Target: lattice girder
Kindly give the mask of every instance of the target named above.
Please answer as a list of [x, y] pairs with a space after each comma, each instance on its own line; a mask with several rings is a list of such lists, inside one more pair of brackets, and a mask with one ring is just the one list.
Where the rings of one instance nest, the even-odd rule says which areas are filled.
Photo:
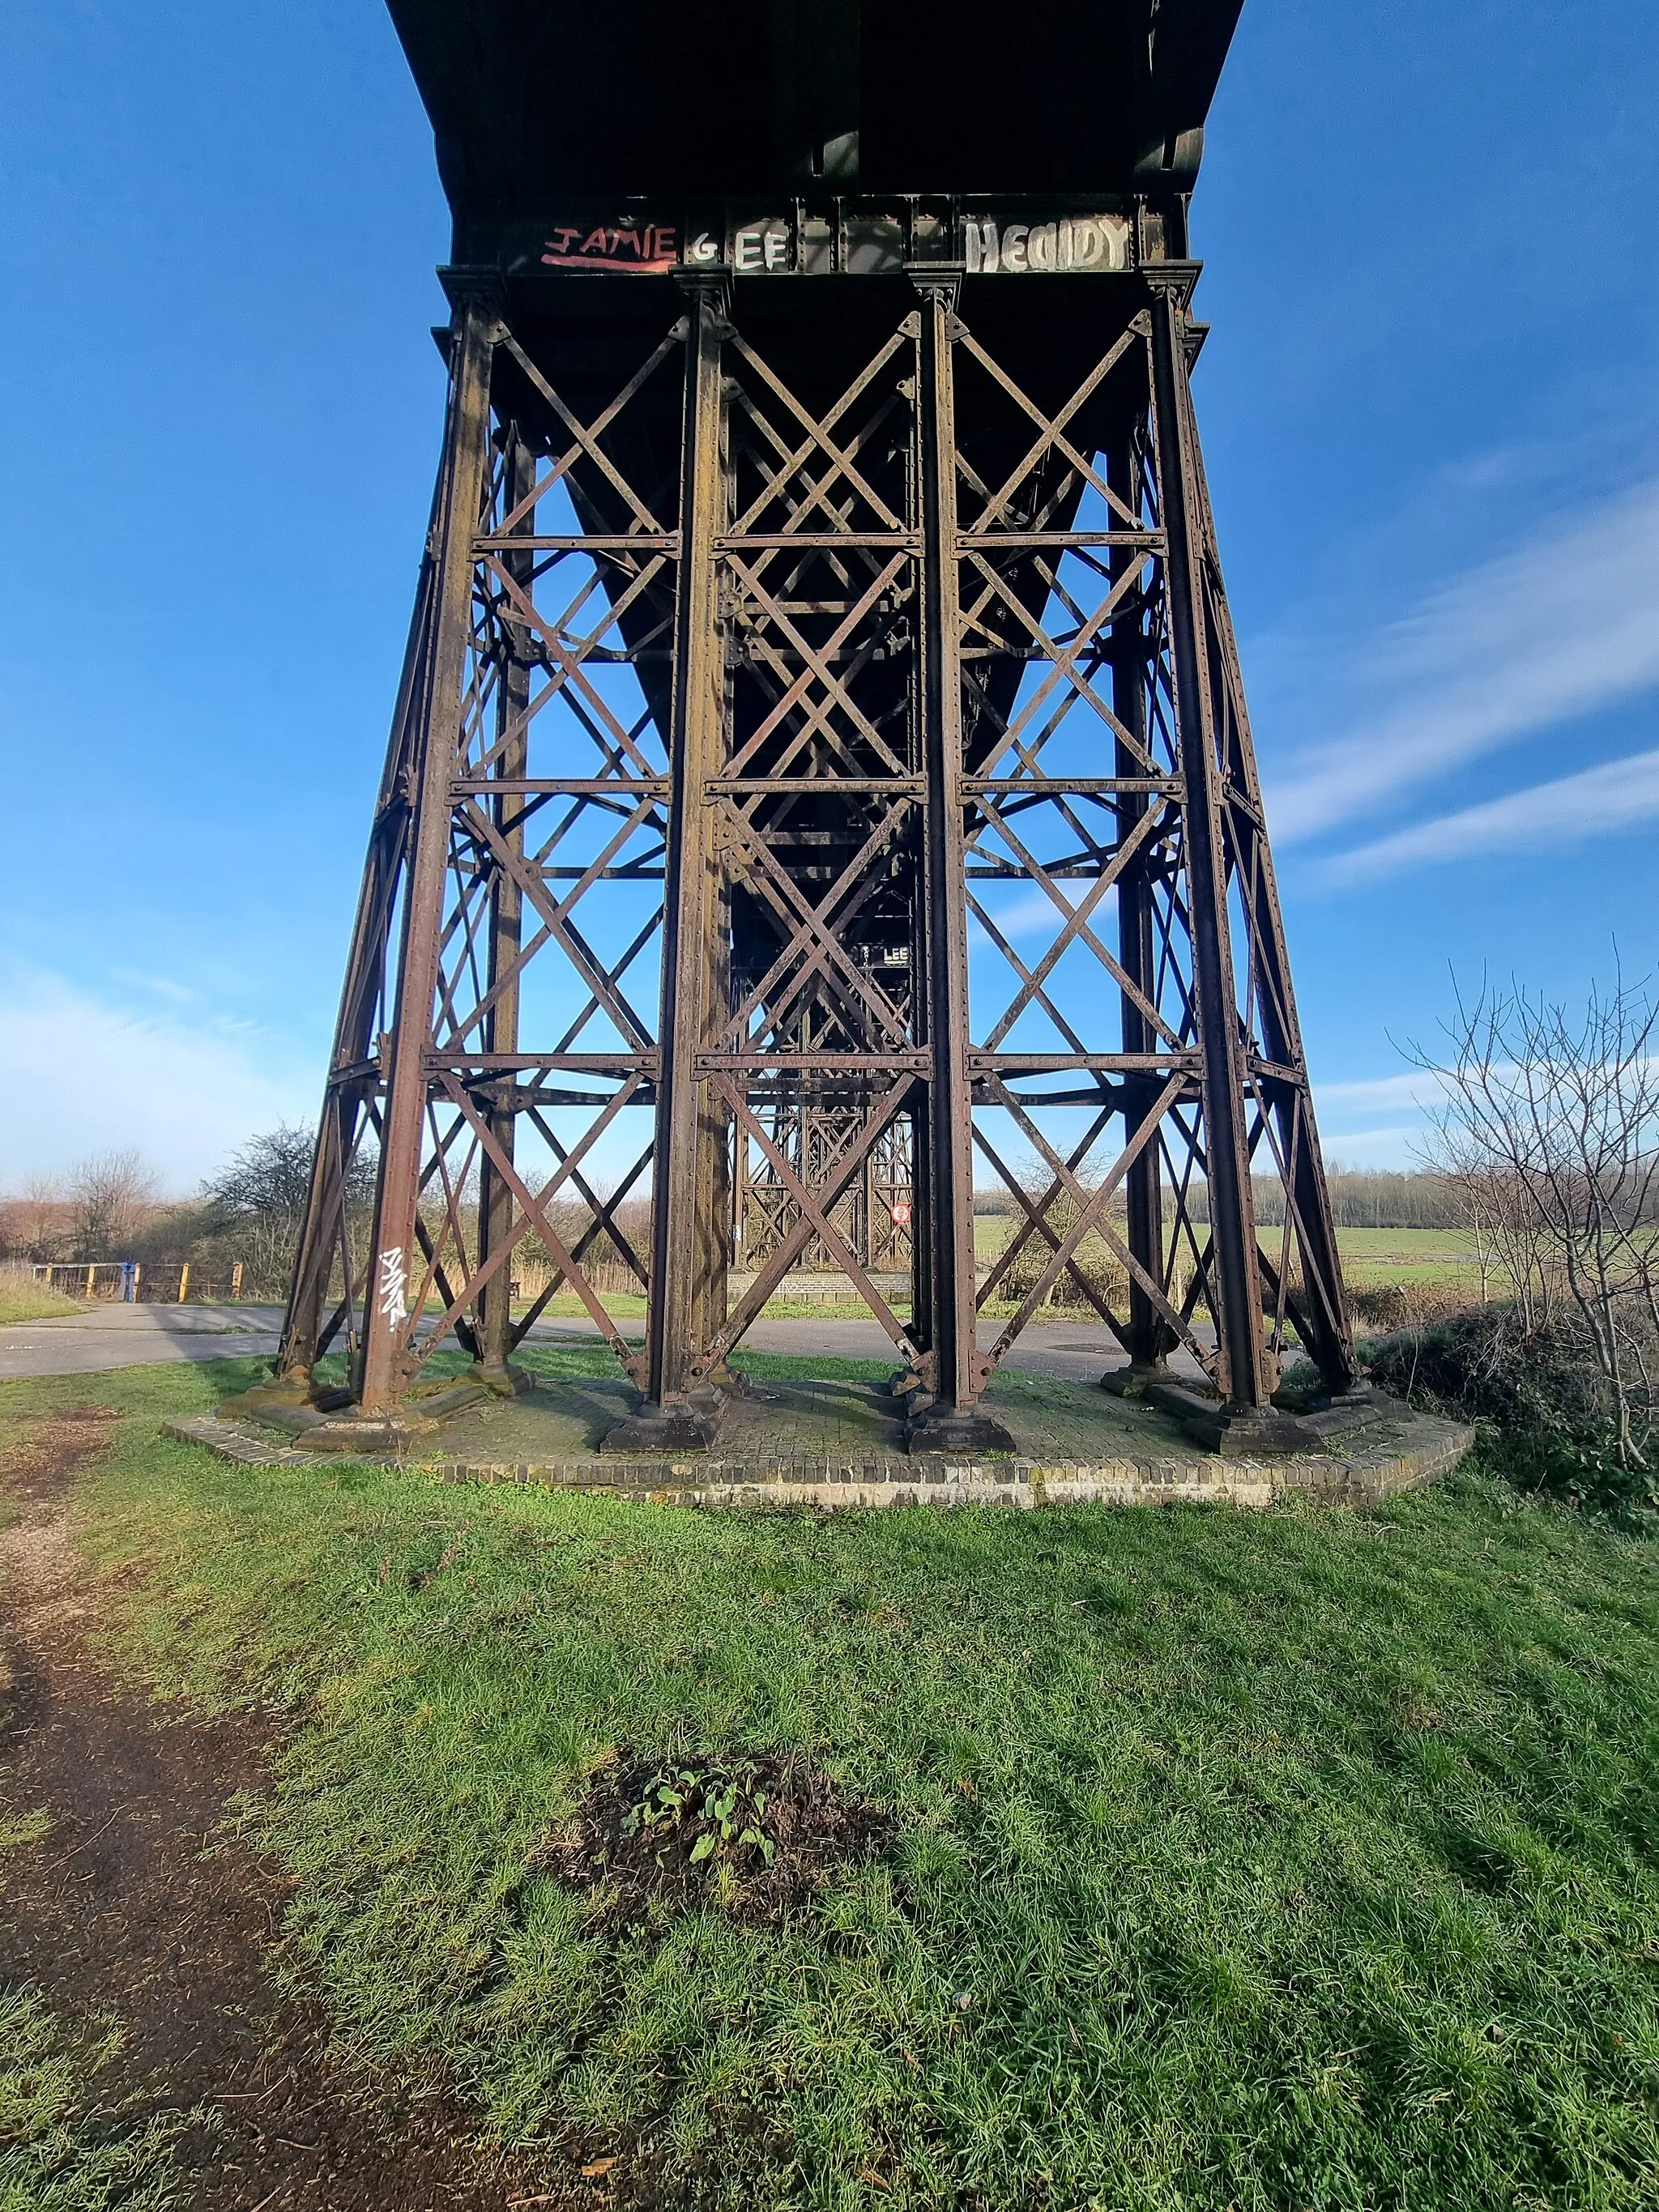
[[[446, 453], [354, 940], [283, 1360], [300, 1374], [343, 1338], [362, 1405], [386, 1411], [447, 1340], [498, 1371], [556, 1291], [573, 1292], [659, 1413], [706, 1389], [776, 1285], [803, 1262], [840, 1270], [930, 1392], [963, 1415], [1030, 1321], [1060, 1295], [1100, 1319], [1145, 1369], [1185, 1348], [1230, 1401], [1264, 1403], [1293, 1331], [1335, 1382], [1352, 1359], [1238, 664], [1191, 409], [1184, 282], [1149, 280], [1091, 342], [1040, 346], [1003, 313], [980, 320], [937, 273], [811, 348], [742, 319], [720, 284], [691, 283], [666, 329], [635, 316], [596, 353], [554, 326], [508, 328], [490, 299], [459, 288]], [[1001, 1254], [976, 1274], [972, 1231], [975, 1158], [1006, 1192], [1014, 1225]], [[646, 1291], [645, 1352], [624, 1341], [600, 1275]], [[1264, 1243], [1255, 1223], [1253, 1173], [1283, 1186], [1285, 1224]], [[380, 1182], [368, 1233], [347, 1201], [357, 1162], [378, 1152]], [[512, 1286], [526, 1253], [548, 1272], [527, 1312]]]

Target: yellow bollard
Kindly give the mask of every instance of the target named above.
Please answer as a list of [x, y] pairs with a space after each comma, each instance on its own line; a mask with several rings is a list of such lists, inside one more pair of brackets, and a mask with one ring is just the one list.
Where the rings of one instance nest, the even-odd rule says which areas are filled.
[[178, 1302], [183, 1304], [185, 1301], [190, 1270], [189, 1263], [185, 1262], [181, 1266]]

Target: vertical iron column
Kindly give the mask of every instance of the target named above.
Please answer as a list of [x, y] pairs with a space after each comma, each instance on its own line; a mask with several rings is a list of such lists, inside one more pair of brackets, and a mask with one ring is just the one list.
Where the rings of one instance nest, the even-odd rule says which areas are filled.
[[1151, 288], [1152, 399], [1159, 512], [1166, 544], [1165, 583], [1174, 679], [1176, 724], [1183, 798], [1196, 1018], [1203, 1062], [1201, 1085], [1206, 1163], [1218, 1333], [1217, 1382], [1229, 1407], [1266, 1407], [1278, 1379], [1268, 1370], [1246, 1131], [1243, 1051], [1235, 991], [1221, 817], [1219, 762], [1202, 584], [1200, 500], [1188, 402], [1184, 276], [1164, 278], [1152, 268], [1146, 272]]
[[323, 1310], [334, 1260], [342, 1264], [341, 1315], [355, 1340], [353, 1266], [347, 1231], [351, 1157], [373, 1077], [364, 1073], [376, 1048], [373, 1025], [384, 985], [387, 924], [405, 851], [409, 820], [410, 751], [428, 675], [435, 571], [435, 547], [450, 460], [447, 428], [360, 890], [316, 1140], [307, 1205], [276, 1364], [277, 1378], [302, 1389], [309, 1386], [313, 1364], [334, 1332], [323, 1329]]
[[670, 814], [665, 862], [662, 993], [655, 1126], [652, 1273], [647, 1328], [647, 1402], [611, 1440], [644, 1449], [701, 1448], [713, 1440], [714, 1414], [688, 1404], [688, 1394], [700, 1379], [697, 1277], [709, 1226], [699, 1222], [700, 1201], [712, 1194], [696, 1063], [710, 1024], [717, 973], [710, 939], [720, 902], [714, 896], [709, 811], [705, 785], [721, 763], [725, 705], [724, 658], [718, 601], [715, 539], [725, 514], [726, 477], [721, 441], [723, 290], [720, 282], [689, 280], [673, 679], [669, 749]]
[[926, 799], [923, 876], [926, 1044], [930, 1063], [927, 1082], [927, 1249], [916, 1256], [916, 1273], [928, 1267], [933, 1404], [911, 1424], [911, 1448], [1003, 1448], [1006, 1432], [977, 1409], [984, 1375], [976, 1335], [966, 878], [966, 828], [960, 671], [952, 328], [958, 272], [912, 270], [920, 297], [919, 438], [921, 504], [920, 698]]
[[[733, 1243], [731, 1220], [733, 1141], [731, 1113], [714, 1083], [699, 1082], [696, 1091], [696, 1236], [692, 1262], [690, 1336], [701, 1381], [708, 1380], [701, 1363], [726, 1321]], [[698, 1048], [711, 1044], [729, 1010], [731, 963], [731, 907], [728, 874], [714, 838], [708, 838], [704, 855], [706, 903], [703, 918], [704, 994]], [[726, 711], [724, 657], [716, 642], [715, 655], [716, 717], [706, 774], [716, 774], [723, 760]], [[722, 1361], [712, 1378], [719, 1384], [732, 1381]], [[726, 476], [723, 456], [720, 471], [722, 492]], [[698, 810], [706, 811], [706, 799], [699, 793]]]
[[[1113, 710], [1125, 733], [1115, 743], [1115, 774], [1124, 779], [1146, 775], [1147, 694], [1149, 646], [1139, 592], [1130, 612], [1114, 620], [1111, 636]], [[1123, 868], [1116, 886], [1121, 965], [1146, 1000], [1153, 1002], [1157, 988], [1151, 886], [1144, 848]], [[1127, 1243], [1132, 1256], [1155, 1282], [1163, 1283], [1164, 1267], [1158, 1146], [1154, 1139], [1141, 1149], [1125, 1176]], [[1132, 1366], [1138, 1370], [1161, 1367], [1167, 1343], [1167, 1327], [1141, 1282], [1132, 1274], [1128, 1291], [1128, 1347]], [[1131, 514], [1140, 514], [1139, 464], [1133, 424], [1114, 438], [1107, 455], [1108, 484]], [[1155, 1078], [1130, 1075], [1124, 1078], [1127, 1137], [1132, 1141], [1147, 1115], [1155, 1112], [1160, 1085]], [[1136, 997], [1126, 989], [1121, 994], [1122, 1049], [1127, 1055], [1154, 1052], [1157, 1040]], [[1126, 844], [1141, 823], [1150, 802], [1145, 793], [1120, 793], [1115, 799], [1118, 842]], [[1138, 549], [1115, 546], [1109, 563], [1114, 586], [1143, 561]]]
[[1291, 1080], [1278, 1073], [1261, 1081], [1264, 1103], [1273, 1112], [1283, 1158], [1291, 1164], [1285, 1200], [1292, 1207], [1305, 1285], [1297, 1326], [1330, 1390], [1351, 1389], [1358, 1372], [1328, 1191], [1307, 1078], [1306, 1064], [1235, 636], [1221, 578], [1219, 555], [1201, 449], [1194, 437], [1192, 447], [1203, 545], [1212, 573], [1211, 616], [1218, 659], [1231, 706], [1230, 775], [1244, 796], [1246, 822], [1262, 824], [1251, 860], [1241, 864], [1257, 973], [1256, 1000], [1264, 1055], [1278, 1070], [1294, 1070]]
[[427, 1051], [430, 1042], [451, 830], [451, 789], [457, 760], [471, 617], [473, 550], [487, 456], [491, 371], [497, 326], [493, 309], [476, 294], [460, 303], [455, 337], [456, 358], [447, 435], [446, 493], [439, 521], [435, 621], [429, 680], [412, 761], [418, 775], [379, 1178], [370, 1261], [372, 1274], [357, 1393], [365, 1413], [383, 1413], [394, 1408], [404, 1386], [400, 1362], [410, 1323], [404, 1293], [414, 1267], [423, 1123], [428, 1099]]
[[[518, 1053], [520, 992], [518, 969], [522, 942], [523, 890], [512, 872], [498, 861], [490, 884], [487, 987], [494, 1003], [485, 1022], [484, 1050], [510, 1056]], [[530, 640], [523, 624], [504, 618], [497, 727], [501, 744], [494, 774], [507, 784], [522, 781], [527, 773], [530, 671], [525, 650]], [[498, 1388], [506, 1386], [508, 1358], [513, 1347], [510, 1260], [483, 1289], [476, 1326], [478, 1358]], [[479, 1164], [478, 1261], [480, 1267], [511, 1237], [514, 1206], [510, 1186], [486, 1149]], [[512, 514], [528, 499], [535, 481], [535, 458], [514, 425], [508, 441], [506, 505]], [[526, 796], [515, 790], [489, 799], [501, 845], [518, 860], [523, 854]], [[511, 1107], [495, 1103], [489, 1110], [490, 1131], [506, 1161], [513, 1162], [517, 1115]], [[535, 556], [526, 552], [507, 554], [505, 563], [527, 599], [531, 595]], [[534, 511], [531, 508], [519, 520], [519, 534], [534, 535]], [[517, 1086], [517, 1073], [503, 1069], [496, 1077], [498, 1085]]]

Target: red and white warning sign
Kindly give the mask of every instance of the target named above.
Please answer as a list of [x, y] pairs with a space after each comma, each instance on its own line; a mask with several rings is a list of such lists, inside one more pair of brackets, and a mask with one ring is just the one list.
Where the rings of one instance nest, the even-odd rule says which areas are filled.
[[908, 1202], [900, 1201], [893, 1204], [890, 1208], [890, 1218], [895, 1225], [904, 1226], [910, 1223], [912, 1209]]

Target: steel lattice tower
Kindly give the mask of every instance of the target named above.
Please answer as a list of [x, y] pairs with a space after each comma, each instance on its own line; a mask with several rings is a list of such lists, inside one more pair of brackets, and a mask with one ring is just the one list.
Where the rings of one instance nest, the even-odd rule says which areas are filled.
[[[1337, 1389], [1353, 1379], [1352, 1346], [1245, 704], [1188, 384], [1200, 342], [1184, 224], [1202, 123], [1238, 0], [1038, 11], [1033, 39], [1087, 22], [1121, 89], [1077, 122], [1057, 92], [1044, 129], [1001, 146], [1011, 185], [937, 118], [972, 89], [916, 74], [908, 140], [902, 78], [925, 64], [927, 9], [904, 12], [875, 56], [851, 6], [775, 6], [764, 82], [726, 78], [665, 48], [654, 94], [620, 80], [579, 96], [664, 124], [657, 151], [579, 142], [567, 177], [502, 86], [531, 35], [511, 8], [394, 0], [456, 210], [447, 423], [430, 531], [365, 871], [280, 1366], [295, 1385], [340, 1341], [364, 1413], [392, 1412], [435, 1348], [458, 1340], [499, 1385], [532, 1318], [511, 1310], [514, 1252], [533, 1237], [633, 1375], [642, 1399], [628, 1443], [695, 1449], [714, 1433], [732, 1349], [805, 1250], [842, 1269], [890, 1339], [914, 1393], [915, 1442], [968, 1448], [994, 1431], [978, 1406], [987, 1376], [1063, 1276], [1147, 1374], [1184, 1345], [1238, 1422], [1263, 1419], [1292, 1333]], [[648, 1300], [644, 1353], [627, 1344], [591, 1279], [598, 1255], [625, 1263]], [[1011, 1193], [1016, 1231], [982, 1279], [973, 1255], [975, 1174]], [[347, 1206], [354, 1161], [378, 1155], [374, 1222], [364, 1237]], [[1086, 1240], [1115, 1255], [1128, 1289], [1115, 1303], [1079, 1258]], [[912, 1273], [908, 1320], [871, 1278], [898, 1263]], [[1258, 1229], [1256, 1183], [1283, 1189], [1283, 1228]], [[1025, 1286], [1011, 1319], [981, 1320], [1010, 1279]], [[772, 118], [757, 153], [744, 137], [746, 100]], [[729, 1291], [734, 1230], [754, 1279]], [[541, 10], [575, 40], [588, 9]]]

